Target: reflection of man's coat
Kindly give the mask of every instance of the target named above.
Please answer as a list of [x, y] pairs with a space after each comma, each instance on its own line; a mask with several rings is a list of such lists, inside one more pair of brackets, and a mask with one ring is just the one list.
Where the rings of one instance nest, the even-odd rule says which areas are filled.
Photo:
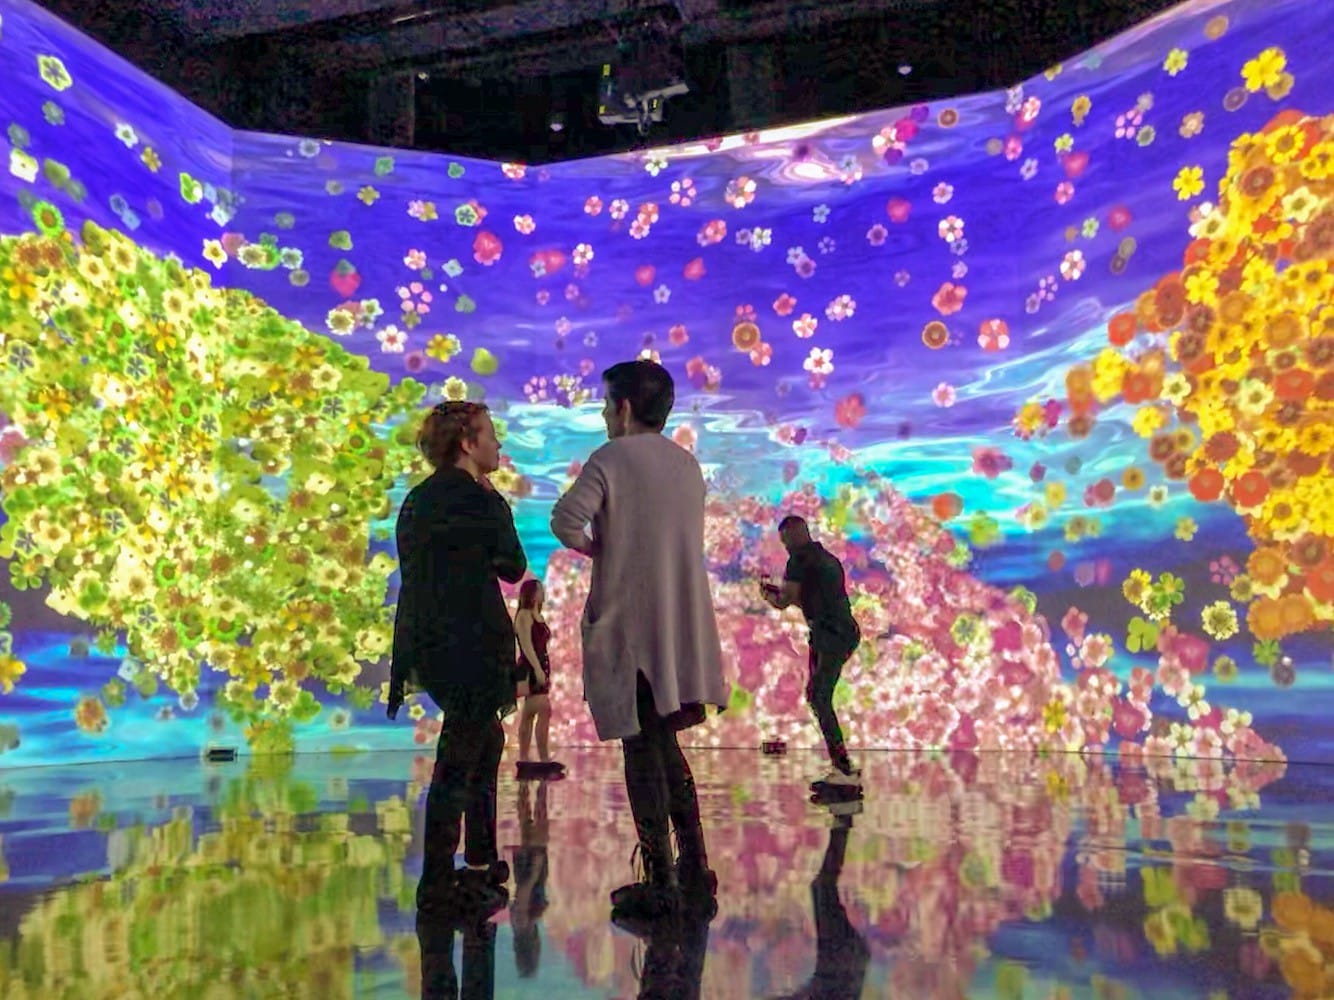
[[409, 493], [399, 513], [396, 538], [402, 578], [394, 630], [392, 677], [425, 689], [449, 719], [483, 720], [514, 706], [515, 632], [498, 580], [514, 583], [522, 578], [527, 565], [508, 504], [500, 495], [481, 486], [469, 473], [457, 468], [440, 469]]
[[669, 716], [687, 705], [726, 705], [728, 691], [723, 678], [722, 653], [704, 557], [704, 482], [698, 463], [691, 454], [660, 434], [648, 433], [617, 438], [594, 452], [570, 490], [556, 503], [551, 520], [552, 532], [566, 545], [576, 549], [585, 545], [585, 527], [590, 524], [595, 552], [591, 586], [582, 621], [584, 693], [601, 740], [637, 735], [636, 674], [642, 672], [652, 684], [658, 713]]

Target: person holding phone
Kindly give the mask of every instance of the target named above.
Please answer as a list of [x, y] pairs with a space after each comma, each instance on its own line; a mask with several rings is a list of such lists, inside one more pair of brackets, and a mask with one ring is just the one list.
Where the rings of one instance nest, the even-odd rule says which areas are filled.
[[844, 667], [861, 643], [861, 632], [851, 612], [842, 565], [836, 557], [811, 538], [806, 520], [791, 514], [779, 522], [779, 535], [790, 556], [781, 586], [771, 583], [767, 576], [761, 578], [760, 595], [776, 610], [800, 605], [809, 627], [809, 677], [805, 694], [821, 730], [832, 765], [827, 777], [812, 783], [817, 790], [827, 788], [855, 790], [861, 787], [860, 771], [853, 769], [833, 705], [833, 696]]
[[[509, 506], [486, 478], [499, 467], [500, 446], [486, 406], [473, 402], [446, 402], [435, 407], [425, 418], [417, 444], [435, 471], [407, 494], [398, 517], [396, 536], [401, 576], [394, 630], [387, 716], [394, 720], [405, 698], [408, 684], [425, 691], [441, 710], [443, 720], [426, 808], [424, 864], [417, 895], [419, 911], [459, 903], [470, 906], [503, 907], [509, 866], [498, 858], [496, 839], [496, 794], [505, 736], [499, 719], [515, 709], [515, 632], [499, 580], [517, 584], [528, 567]], [[465, 868], [456, 874], [453, 863], [466, 817]]]

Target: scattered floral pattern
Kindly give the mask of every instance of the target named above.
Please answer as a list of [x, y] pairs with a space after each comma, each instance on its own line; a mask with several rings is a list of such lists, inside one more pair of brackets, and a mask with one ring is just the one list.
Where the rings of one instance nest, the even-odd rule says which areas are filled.
[[[1005, 92], [867, 115], [854, 121], [541, 168], [370, 151], [315, 139], [238, 136], [238, 155], [284, 183], [243, 182], [161, 134], [156, 116], [114, 102], [76, 38], [6, 22], [0, 57], [17, 68], [0, 221], [0, 552], [19, 598], [0, 625], [0, 699], [44, 690], [35, 636], [64, 628], [90, 682], [59, 705], [83, 746], [114, 740], [121, 715], [165, 719], [214, 710], [262, 749], [288, 749], [308, 725], [367, 730], [392, 618], [393, 508], [422, 465], [412, 445], [423, 401], [488, 400], [509, 443], [497, 482], [533, 533], [566, 465], [597, 445], [596, 430], [551, 431], [566, 407], [598, 406], [599, 370], [632, 356], [660, 359], [679, 379], [672, 435], [710, 470], [709, 554], [737, 700], [709, 739], [814, 738], [800, 698], [799, 624], [753, 613], [747, 579], [776, 560], [771, 523], [787, 509], [805, 510], [846, 562], [869, 637], [846, 686], [857, 741], [922, 746], [1011, 746], [1281, 759], [1263, 713], [1223, 707], [1207, 685], [1245, 677], [1287, 688], [1327, 658], [1334, 615], [1334, 363], [1332, 194], [1334, 114], [1304, 47], [1303, 13], [1193, 3], [1130, 36]], [[582, 567], [530, 538], [557, 617], [557, 738], [577, 738], [587, 718], [570, 692]], [[1024, 592], [991, 583], [990, 549], [1027, 571]], [[1093, 619], [1054, 638], [1048, 622], [1067, 618], [1073, 593]]]

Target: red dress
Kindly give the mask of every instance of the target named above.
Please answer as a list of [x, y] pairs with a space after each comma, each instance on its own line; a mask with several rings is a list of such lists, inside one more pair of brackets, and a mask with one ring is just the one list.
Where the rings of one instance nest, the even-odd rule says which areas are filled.
[[533, 648], [545, 676], [545, 683], [539, 685], [531, 663], [521, 650], [516, 667], [516, 676], [521, 681], [526, 679], [529, 685], [529, 695], [547, 694], [550, 690], [550, 666], [548, 648], [551, 632], [550, 628], [545, 622], [533, 620], [531, 630], [531, 640]]

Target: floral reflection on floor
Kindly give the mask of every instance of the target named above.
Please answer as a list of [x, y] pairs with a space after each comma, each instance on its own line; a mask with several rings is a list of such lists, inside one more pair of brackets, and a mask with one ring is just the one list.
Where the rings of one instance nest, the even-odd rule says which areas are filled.
[[[1319, 803], [1333, 801], [1334, 776], [1328, 768], [1147, 758], [1137, 767], [1079, 755], [865, 754], [867, 793], [860, 813], [840, 819], [807, 800], [806, 782], [821, 760], [806, 752], [771, 759], [748, 751], [694, 751], [713, 864], [723, 878], [697, 996], [719, 999], [807, 995], [833, 953], [863, 956], [838, 974], [852, 997], [1267, 997], [1328, 995], [1334, 980], [1334, 872]], [[0, 995], [13, 1000], [66, 997], [392, 997], [421, 995], [421, 958], [411, 902], [422, 855], [420, 832], [427, 758], [388, 754], [255, 759], [220, 767], [179, 761], [10, 771], [0, 776]], [[607, 893], [629, 877], [630, 829], [617, 750], [565, 751], [570, 778], [554, 783], [516, 782], [508, 760], [501, 771], [501, 842], [516, 871], [510, 906], [496, 918], [494, 983], [496, 997], [635, 997], [645, 964], [645, 944], [609, 924]], [[813, 911], [832, 902], [841, 919], [835, 931]]]

